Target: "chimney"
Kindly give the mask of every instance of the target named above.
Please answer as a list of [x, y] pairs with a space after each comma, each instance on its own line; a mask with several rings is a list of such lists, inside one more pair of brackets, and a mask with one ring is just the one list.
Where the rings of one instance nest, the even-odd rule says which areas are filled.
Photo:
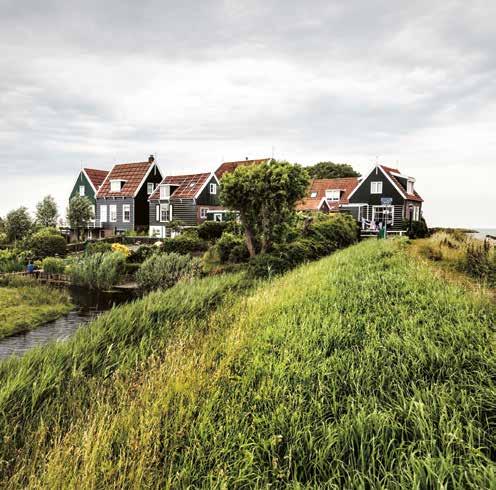
[[245, 157], [245, 160], [248, 161], [250, 159], [247, 157]]
[[153, 155], [150, 155], [148, 159], [148, 161], [149, 163], [153, 163], [155, 159]]

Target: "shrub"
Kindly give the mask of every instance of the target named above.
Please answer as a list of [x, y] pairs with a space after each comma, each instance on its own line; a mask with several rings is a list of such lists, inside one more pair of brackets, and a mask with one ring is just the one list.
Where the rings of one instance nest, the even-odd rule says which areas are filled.
[[48, 257], [42, 261], [41, 267], [43, 271], [49, 274], [63, 274], [65, 270], [65, 262], [62, 258]]
[[408, 233], [409, 238], [413, 239], [420, 238], [427, 238], [430, 234], [429, 229], [424, 218], [422, 218], [418, 221], [412, 221], [411, 230], [410, 229], [410, 224], [408, 219], [403, 222], [403, 227], [405, 230], [409, 230], [409, 235]]
[[249, 266], [249, 272], [252, 277], [261, 278], [268, 278], [283, 273], [291, 268], [289, 263], [282, 258], [273, 254], [260, 254], [250, 259]]
[[21, 271], [24, 269], [27, 262], [27, 258], [26, 253], [21, 252], [17, 249], [7, 249], [5, 250], [0, 250], [0, 273], [17, 272]]
[[166, 289], [171, 287], [181, 280], [195, 277], [200, 275], [201, 271], [201, 259], [175, 253], [167, 253], [154, 255], [145, 260], [136, 274], [136, 279], [140, 288], [146, 291], [157, 289]]
[[482, 243], [476, 243], [475, 241], [467, 246], [464, 263], [463, 265], [466, 272], [475, 278], [488, 281], [492, 284], [496, 284], [496, 253], [488, 241], [487, 240]]
[[249, 253], [246, 244], [243, 239], [243, 243], [236, 245], [232, 248], [228, 259], [230, 263], [241, 263], [247, 261], [249, 258]]
[[138, 264], [144, 262], [148, 258], [161, 250], [162, 246], [158, 247], [154, 245], [152, 246], [146, 245], [142, 245], [134, 252], [132, 252], [127, 261], [131, 263], [136, 263]]
[[[225, 232], [222, 236], [217, 242], [216, 246], [218, 250], [219, 256], [221, 263], [225, 263], [229, 261], [231, 253], [236, 247], [246, 247], [245, 240], [240, 236], [235, 235], [231, 233]], [[238, 248], [237, 256], [239, 256], [240, 252]]]
[[103, 253], [110, 252], [112, 249], [112, 244], [107, 242], [101, 241], [98, 241], [94, 242], [88, 242], [85, 249], [85, 254], [89, 255], [97, 253]]
[[124, 257], [128, 258], [131, 253], [130, 249], [125, 245], [119, 243], [115, 243], [111, 245], [111, 248], [114, 253], [115, 252], [121, 253]]
[[198, 234], [199, 238], [209, 241], [214, 241], [220, 238], [228, 226], [226, 222], [212, 221], [206, 221], [198, 227]]
[[76, 261], [68, 267], [68, 272], [72, 283], [78, 285], [87, 287], [91, 289], [98, 289], [102, 290], [107, 289], [117, 284], [122, 279], [125, 269], [125, 257], [120, 253], [109, 252], [105, 253], [96, 253], [83, 257]]
[[55, 228], [43, 228], [35, 233], [27, 240], [27, 244], [32, 251], [34, 256], [39, 258], [43, 258], [51, 256], [65, 256], [67, 251], [67, 246], [66, 241]]
[[162, 250], [167, 253], [171, 253], [173, 252], [181, 254], [187, 254], [194, 252], [204, 251], [208, 248], [208, 244], [206, 242], [199, 238], [197, 234], [193, 232], [186, 232], [174, 238], [167, 239], [163, 241], [163, 245]]
[[350, 215], [344, 214], [335, 214], [327, 217], [327, 219], [322, 219], [310, 224], [306, 229], [304, 233], [305, 236], [316, 239], [319, 243], [319, 246], [326, 250], [326, 253], [330, 253], [338, 248], [342, 248], [353, 244], [358, 238], [358, 229], [355, 220]]

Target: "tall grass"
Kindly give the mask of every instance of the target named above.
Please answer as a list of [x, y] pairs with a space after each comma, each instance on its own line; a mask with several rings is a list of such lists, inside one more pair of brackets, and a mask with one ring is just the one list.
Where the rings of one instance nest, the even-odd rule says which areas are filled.
[[283, 276], [236, 300], [236, 294], [215, 309], [199, 307], [209, 295], [222, 296], [237, 282], [228, 278], [210, 279], [176, 287], [110, 313], [65, 346], [55, 346], [48, 352], [38, 351], [19, 361], [0, 365], [0, 414], [4, 443], [0, 448], [1, 470], [7, 485], [52, 488], [194, 488], [198, 487], [389, 488], [489, 488], [496, 478], [495, 358], [494, 329], [496, 314], [494, 305], [458, 286], [444, 283], [426, 265], [407, 256], [400, 243], [367, 241]]

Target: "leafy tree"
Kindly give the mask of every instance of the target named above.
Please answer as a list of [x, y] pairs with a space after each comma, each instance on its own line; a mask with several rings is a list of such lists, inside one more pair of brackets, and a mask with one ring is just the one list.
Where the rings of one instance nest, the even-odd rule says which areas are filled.
[[5, 232], [7, 236], [7, 240], [10, 242], [16, 242], [17, 240], [21, 240], [27, 237], [31, 232], [33, 224], [30, 216], [26, 207], [21, 207], [11, 211], [7, 215], [5, 221]]
[[54, 199], [51, 195], [48, 195], [39, 202], [36, 207], [36, 223], [43, 227], [55, 227], [57, 223], [58, 211], [56, 203]]
[[354, 170], [350, 164], [340, 164], [327, 161], [325, 162], [320, 162], [312, 166], [306, 167], [309, 174], [312, 179], [330, 179], [335, 178], [358, 177], [361, 175]]
[[260, 252], [264, 253], [270, 250], [273, 243], [284, 240], [287, 224], [294, 213], [295, 203], [304, 197], [309, 184], [308, 173], [300, 165], [272, 160], [271, 162], [254, 166], [240, 166], [233, 172], [224, 176], [222, 184], [221, 200], [224, 206], [239, 212], [240, 219], [244, 229], [247, 247], [251, 257], [256, 256], [256, 242], [260, 243]]
[[94, 217], [91, 201], [87, 197], [81, 196], [75, 196], [70, 201], [67, 211], [67, 220], [71, 228], [75, 229], [77, 232], [78, 241], [80, 238], [81, 230], [87, 227], [89, 223]]

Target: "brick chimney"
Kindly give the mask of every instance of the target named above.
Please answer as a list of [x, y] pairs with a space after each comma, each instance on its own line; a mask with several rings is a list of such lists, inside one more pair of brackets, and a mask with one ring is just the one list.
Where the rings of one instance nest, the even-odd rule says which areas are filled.
[[148, 161], [149, 163], [153, 163], [155, 159], [153, 155], [150, 155], [148, 159]]

